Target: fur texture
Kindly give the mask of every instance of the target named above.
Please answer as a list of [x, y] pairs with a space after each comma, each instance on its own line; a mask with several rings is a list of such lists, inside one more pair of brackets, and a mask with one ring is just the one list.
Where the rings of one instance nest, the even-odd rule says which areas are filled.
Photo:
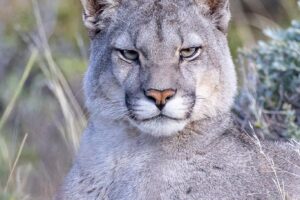
[[[91, 114], [90, 122], [82, 139], [81, 147], [73, 166], [57, 197], [58, 200], [97, 199], [130, 200], [211, 199], [300, 199], [300, 163], [299, 146], [261, 142], [257, 139], [235, 130], [231, 122], [230, 111], [236, 91], [236, 75], [227, 42], [226, 33], [230, 17], [228, 0], [124, 0], [120, 1], [82, 0], [85, 16], [84, 20], [89, 30], [93, 30], [90, 65], [85, 80], [86, 103]], [[162, 90], [171, 89], [177, 93], [167, 102], [163, 109], [156, 107], [155, 102], [144, 95], [148, 89]], [[181, 50], [197, 49], [192, 60], [181, 57]], [[129, 50], [137, 53], [138, 60], [125, 60], [123, 50]], [[89, 17], [94, 18], [89, 25]]]

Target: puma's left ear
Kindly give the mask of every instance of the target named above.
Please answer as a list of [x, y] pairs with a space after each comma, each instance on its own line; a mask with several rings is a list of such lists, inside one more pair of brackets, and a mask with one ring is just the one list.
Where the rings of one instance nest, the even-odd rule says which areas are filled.
[[209, 8], [209, 13], [212, 18], [213, 22], [217, 27], [218, 29], [226, 34], [228, 30], [229, 22], [231, 18], [230, 6], [229, 5], [229, 0], [205, 0], [207, 5]]
[[81, 0], [81, 1], [83, 8], [83, 20], [85, 25], [88, 29], [89, 31], [91, 36], [95, 35], [96, 33], [100, 31], [104, 28], [106, 23], [109, 22], [115, 10], [115, 9], [119, 4], [119, 0]]

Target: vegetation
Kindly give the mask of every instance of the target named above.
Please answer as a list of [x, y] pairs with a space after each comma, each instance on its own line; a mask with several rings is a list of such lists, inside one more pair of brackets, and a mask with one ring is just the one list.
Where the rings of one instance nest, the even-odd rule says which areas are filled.
[[[86, 114], [83, 106], [81, 81], [87, 64], [88, 40], [87, 35], [81, 23], [81, 8], [78, 0], [59, 1], [54, 0], [21, 0], [5, 0], [0, 2], [0, 121], [0, 200], [31, 199], [50, 199], [70, 166], [74, 153], [77, 148], [79, 139], [86, 122]], [[300, 48], [297, 43], [299, 39], [299, 25], [296, 21], [291, 29], [273, 32], [267, 30], [268, 36], [272, 37], [273, 41], [262, 43], [251, 53], [243, 53], [241, 60], [244, 67], [244, 85], [242, 94], [237, 102], [237, 110], [240, 114], [240, 122], [244, 124], [247, 120], [253, 122], [254, 127], [269, 134], [272, 130], [267, 127], [268, 123], [274, 119], [280, 119], [275, 123], [289, 125], [277, 130], [284, 135], [297, 136], [299, 123], [299, 69], [296, 65], [300, 62], [296, 50]], [[261, 33], [263, 28], [270, 27], [286, 26], [290, 20], [299, 16], [295, 0], [258, 0], [232, 1], [233, 21], [229, 38], [233, 56], [237, 59], [239, 47], [248, 47], [255, 44], [257, 40], [266, 38]], [[241, 113], [250, 102], [249, 114]], [[254, 81], [251, 80], [257, 73], [259, 78]], [[256, 86], [267, 83], [262, 87], [256, 90]], [[274, 115], [268, 113], [276, 111]]]
[[247, 127], [249, 121], [254, 126], [255, 130], [268, 137], [276, 137], [300, 139], [300, 21], [294, 20], [289, 28], [285, 30], [280, 29], [276, 30], [267, 29], [263, 32], [271, 39], [267, 42], [259, 42], [258, 46], [253, 49], [250, 53], [243, 52], [241, 55], [241, 60], [245, 70], [243, 75], [244, 81], [243, 89], [236, 105], [235, 110], [239, 115], [241, 123]]

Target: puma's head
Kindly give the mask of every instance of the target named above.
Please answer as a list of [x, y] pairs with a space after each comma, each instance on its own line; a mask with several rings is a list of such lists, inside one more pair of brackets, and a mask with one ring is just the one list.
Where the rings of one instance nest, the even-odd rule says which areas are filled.
[[157, 136], [168, 136], [178, 133], [184, 129], [186, 125], [192, 122], [214, 117], [229, 112], [236, 90], [236, 77], [233, 64], [227, 43], [226, 32], [230, 18], [229, 5], [229, 0], [93, 0], [81, 0], [84, 8], [83, 19], [90, 33], [92, 42], [90, 64], [85, 80], [85, 89], [88, 108], [92, 115], [99, 116], [111, 120], [121, 120], [126, 119], [143, 132]]

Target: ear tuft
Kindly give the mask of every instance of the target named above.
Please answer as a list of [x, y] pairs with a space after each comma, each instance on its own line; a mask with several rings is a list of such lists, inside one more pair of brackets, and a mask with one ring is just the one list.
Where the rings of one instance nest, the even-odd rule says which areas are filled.
[[92, 37], [103, 29], [105, 26], [106, 21], [111, 18], [115, 9], [119, 4], [117, 0], [81, 0], [81, 1], [83, 8], [83, 20], [84, 24], [87, 28], [89, 31], [91, 37]]
[[226, 34], [228, 29], [228, 27], [231, 17], [229, 2], [229, 0], [205, 0], [205, 2], [209, 8], [209, 13], [218, 29]]

